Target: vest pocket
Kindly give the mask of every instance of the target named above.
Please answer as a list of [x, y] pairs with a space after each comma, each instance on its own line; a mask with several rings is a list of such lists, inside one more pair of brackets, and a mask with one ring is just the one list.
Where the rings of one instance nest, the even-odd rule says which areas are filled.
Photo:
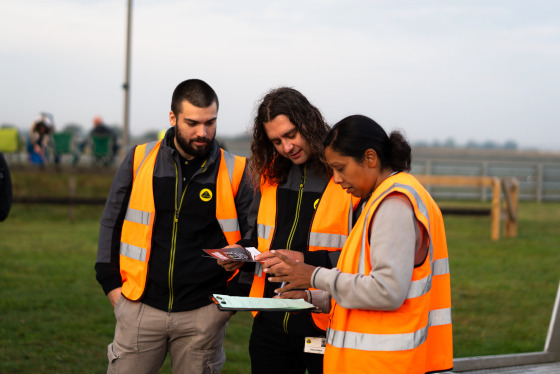
[[108, 358], [109, 364], [113, 364], [119, 357], [119, 355], [118, 354], [114, 352], [114, 348], [113, 343], [112, 343], [108, 345]]

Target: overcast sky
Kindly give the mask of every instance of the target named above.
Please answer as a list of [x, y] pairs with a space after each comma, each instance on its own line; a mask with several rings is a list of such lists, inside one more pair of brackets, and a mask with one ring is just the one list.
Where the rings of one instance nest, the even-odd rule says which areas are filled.
[[[359, 113], [372, 117], [387, 130], [403, 129], [412, 142], [454, 139], [457, 144], [490, 140], [501, 144], [513, 139], [522, 148], [532, 147], [560, 151], [560, 1], [526, 0], [409, 0], [282, 0], [138, 0], [133, 3], [130, 127], [133, 136], [168, 127], [171, 94], [177, 84], [188, 78], [202, 78], [215, 89], [220, 99], [218, 134], [233, 135], [246, 131], [252, 119], [256, 103], [271, 87], [288, 86], [298, 89], [321, 110], [329, 123], [333, 124], [347, 115]], [[75, 122], [89, 131], [94, 115], [101, 115], [108, 124], [123, 124], [127, 0], [0, 0], [0, 123], [10, 123], [26, 130], [41, 111], [52, 112], [58, 129]]]

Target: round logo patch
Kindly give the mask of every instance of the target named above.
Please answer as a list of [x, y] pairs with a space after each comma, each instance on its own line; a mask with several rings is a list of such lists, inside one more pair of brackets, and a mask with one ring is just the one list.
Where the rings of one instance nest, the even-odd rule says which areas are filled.
[[206, 202], [211, 200], [213, 195], [212, 194], [211, 190], [210, 190], [206, 188], [201, 190], [199, 196], [202, 201]]
[[319, 202], [320, 200], [321, 199], [317, 199], [314, 203], [314, 208], [316, 211]]

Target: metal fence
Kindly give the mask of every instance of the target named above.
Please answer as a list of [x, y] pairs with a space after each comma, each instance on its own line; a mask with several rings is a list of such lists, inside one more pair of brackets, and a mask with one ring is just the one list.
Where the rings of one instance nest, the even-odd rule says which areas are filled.
[[[501, 160], [473, 160], [417, 158], [412, 162], [412, 174], [460, 176], [515, 177], [519, 182], [519, 199], [526, 201], [549, 202], [560, 202], [560, 162], [511, 161]], [[488, 201], [491, 197], [491, 189], [487, 187], [434, 187], [429, 190], [435, 198], [475, 200]]]
[[[416, 174], [457, 176], [514, 177], [519, 181], [519, 199], [525, 201], [550, 202], [560, 202], [560, 153], [554, 152], [489, 150], [471, 149], [413, 148], [412, 174]], [[430, 191], [435, 198], [489, 201], [492, 197], [491, 187], [463, 187], [431, 186]], [[222, 145], [235, 154], [246, 157], [250, 156], [250, 140], [243, 138], [224, 139]], [[20, 153], [4, 154], [8, 163], [23, 165], [28, 164], [26, 152], [20, 151]], [[77, 163], [84, 166], [92, 165], [92, 155], [83, 154]]]

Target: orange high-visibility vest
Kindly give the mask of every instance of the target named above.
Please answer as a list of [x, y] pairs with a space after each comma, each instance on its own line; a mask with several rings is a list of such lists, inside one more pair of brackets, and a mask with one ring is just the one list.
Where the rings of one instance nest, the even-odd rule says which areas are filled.
[[[131, 300], [138, 300], [144, 292], [148, 269], [148, 263], [150, 256], [155, 210], [153, 190], [153, 175], [155, 164], [161, 141], [136, 146], [133, 169], [133, 181], [130, 199], [122, 229], [120, 249], [120, 269], [122, 281], [122, 294]], [[246, 159], [221, 150], [221, 158], [216, 180], [216, 217], [228, 243], [232, 244], [241, 239], [234, 200], [245, 168]]]
[[324, 358], [325, 373], [391, 373], [414, 374], [450, 370], [453, 364], [450, 283], [449, 267], [446, 240], [441, 212], [425, 188], [412, 176], [406, 173], [400, 173], [386, 179], [373, 193], [342, 250], [337, 267], [342, 272], [369, 276], [372, 269], [369, 236], [372, 219], [379, 204], [391, 193], [401, 193], [410, 200], [417, 220], [425, 229], [429, 236], [429, 250], [425, 262], [414, 269], [408, 294], [403, 304], [396, 311], [345, 309], [333, 300], [331, 312], [331, 324], [327, 332], [327, 345]]
[[[321, 197], [316, 209], [308, 239], [308, 251], [322, 250], [333, 251], [340, 251], [352, 227], [353, 206], [359, 201], [353, 198], [331, 179]], [[264, 252], [269, 250], [273, 239], [276, 226], [277, 206], [277, 185], [265, 184], [261, 189], [261, 198], [257, 220], [258, 242], [258, 251]], [[255, 275], [250, 293], [250, 297], [264, 297], [265, 274], [260, 271], [260, 265]], [[329, 318], [328, 314], [312, 313], [314, 322], [321, 330], [326, 330]], [[252, 312], [255, 317], [257, 312]]]

